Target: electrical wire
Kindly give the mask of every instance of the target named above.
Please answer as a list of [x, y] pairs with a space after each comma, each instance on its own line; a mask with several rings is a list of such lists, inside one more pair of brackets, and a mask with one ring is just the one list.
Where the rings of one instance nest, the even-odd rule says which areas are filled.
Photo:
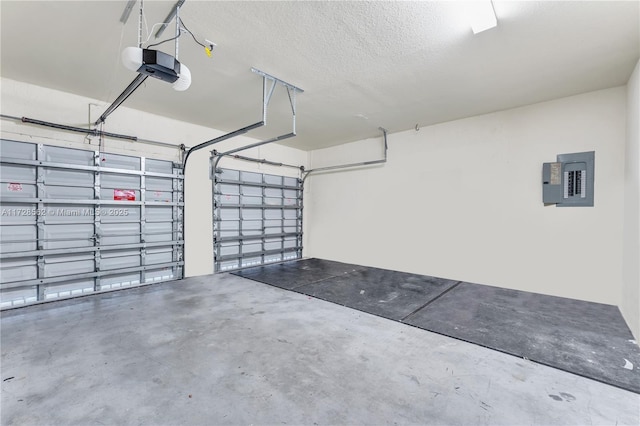
[[170, 41], [177, 40], [175, 39], [179, 38], [182, 34], [181, 30], [180, 33], [177, 35], [173, 37], [162, 41], [157, 43], [151, 44], [146, 47], [148, 49], [152, 47], [160, 45]]
[[181, 26], [190, 34], [195, 42], [201, 46], [206, 49], [207, 48], [211, 49], [211, 47], [209, 46], [207, 46], [197, 40], [193, 33], [187, 28], [182, 19], [183, 18], [179, 18]]
[[[151, 44], [146, 47], [147, 49], [156, 46], [160, 45], [167, 42], [175, 40], [182, 35], [182, 30], [186, 31], [192, 38], [196, 43], [207, 50], [209, 55], [214, 46], [213, 44], [208, 46], [199, 41], [191, 31], [186, 26], [181, 18], [179, 18], [180, 27], [180, 32], [177, 36], [161, 41], [157, 43]], [[153, 24], [152, 29], [150, 34], [149, 32], [149, 36], [145, 42], [146, 43], [151, 36], [151, 33], [153, 33], [153, 28], [158, 25], [163, 25], [163, 23]]]
[[153, 25], [152, 26], [150, 31], [148, 32], [146, 40], [142, 43], [144, 44], [148, 43], [154, 32], [154, 29], [158, 26], [163, 25], [167, 25], [171, 23], [172, 22], [160, 22]]

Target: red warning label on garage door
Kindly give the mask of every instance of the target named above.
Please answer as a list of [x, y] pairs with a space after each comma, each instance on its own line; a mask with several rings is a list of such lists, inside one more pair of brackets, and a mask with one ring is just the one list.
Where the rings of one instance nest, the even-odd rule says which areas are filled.
[[121, 189], [114, 189], [114, 194], [113, 199], [119, 201], [135, 201], [136, 199], [136, 194], [135, 190]]
[[18, 191], [22, 191], [23, 189], [22, 184], [20, 183], [8, 183], [7, 187], [8, 191], [16, 192]]

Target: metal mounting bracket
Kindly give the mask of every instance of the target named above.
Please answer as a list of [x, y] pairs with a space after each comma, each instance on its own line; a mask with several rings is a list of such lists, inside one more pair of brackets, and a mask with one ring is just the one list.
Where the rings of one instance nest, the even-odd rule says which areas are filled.
[[[267, 109], [275, 88], [279, 84], [286, 88], [292, 112], [293, 120], [293, 130], [292, 132], [295, 136], [296, 128], [296, 92], [304, 93], [304, 90], [300, 88], [262, 71], [252, 67], [251, 71], [263, 77], [263, 120], [266, 124], [267, 118]], [[268, 89], [267, 87], [267, 82], [271, 83]]]
[[195, 146], [188, 152], [185, 158], [185, 165], [190, 152], [200, 149], [241, 134], [258, 127], [266, 125], [267, 121], [267, 112], [270, 101], [277, 85], [283, 86], [287, 91], [292, 114], [292, 132], [262, 141], [243, 146], [224, 152], [220, 152], [214, 151], [213, 155], [217, 157], [214, 163], [214, 171], [222, 157], [231, 155], [244, 150], [287, 139], [296, 136], [296, 92], [304, 93], [304, 91], [298, 87], [293, 85], [255, 68], [251, 68], [251, 71], [261, 76], [263, 80], [263, 104], [262, 121], [255, 124], [231, 133], [219, 137]]
[[346, 164], [316, 168], [304, 171], [303, 183], [311, 173], [337, 170], [356, 167], [363, 166], [368, 166], [372, 165], [383, 164], [387, 162], [388, 143], [387, 142], [387, 131], [384, 127], [379, 127], [383, 134], [384, 154], [384, 158], [379, 160], [367, 161], [363, 162]]

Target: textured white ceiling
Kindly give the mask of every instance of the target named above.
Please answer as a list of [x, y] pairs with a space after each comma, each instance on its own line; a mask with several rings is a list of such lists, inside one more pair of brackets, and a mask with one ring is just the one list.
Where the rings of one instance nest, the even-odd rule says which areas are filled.
[[[192, 70], [193, 84], [187, 92], [174, 92], [168, 84], [150, 79], [125, 102], [127, 106], [223, 130], [234, 130], [259, 120], [261, 112], [261, 79], [249, 71], [252, 65], [306, 90], [298, 99], [298, 137], [285, 142], [307, 150], [375, 136], [380, 125], [392, 132], [543, 101], [579, 93], [625, 84], [640, 54], [640, 1], [571, 2], [493, 1], [499, 26], [474, 36], [465, 18], [463, 2], [217, 2], [187, 0], [181, 14], [185, 24], [200, 39], [208, 38], [219, 44], [211, 58], [185, 34], [180, 39], [180, 60]], [[2, 76], [111, 102], [135, 76], [120, 64], [120, 50], [137, 43], [137, 5], [126, 26], [118, 22], [127, 1], [2, 1], [0, 7], [2, 30], [1, 71]], [[278, 89], [271, 104], [269, 125], [250, 135], [263, 138], [289, 132], [290, 114], [285, 92]], [[145, 1], [145, 17], [149, 26], [164, 19], [174, 2]], [[173, 52], [173, 43], [166, 43], [164, 51]], [[118, 120], [117, 110], [106, 123]], [[171, 37], [173, 26], [162, 37]]]

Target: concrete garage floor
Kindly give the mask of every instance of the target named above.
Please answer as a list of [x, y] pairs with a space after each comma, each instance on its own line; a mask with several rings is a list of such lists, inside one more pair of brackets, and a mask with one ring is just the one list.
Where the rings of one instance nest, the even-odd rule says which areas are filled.
[[8, 311], [1, 314], [2, 375], [1, 424], [137, 424], [160, 425], [187, 424], [209, 425], [226, 424], [504, 424], [638, 425], [640, 421], [640, 395], [528, 361], [316, 299], [227, 274], [197, 278]]

